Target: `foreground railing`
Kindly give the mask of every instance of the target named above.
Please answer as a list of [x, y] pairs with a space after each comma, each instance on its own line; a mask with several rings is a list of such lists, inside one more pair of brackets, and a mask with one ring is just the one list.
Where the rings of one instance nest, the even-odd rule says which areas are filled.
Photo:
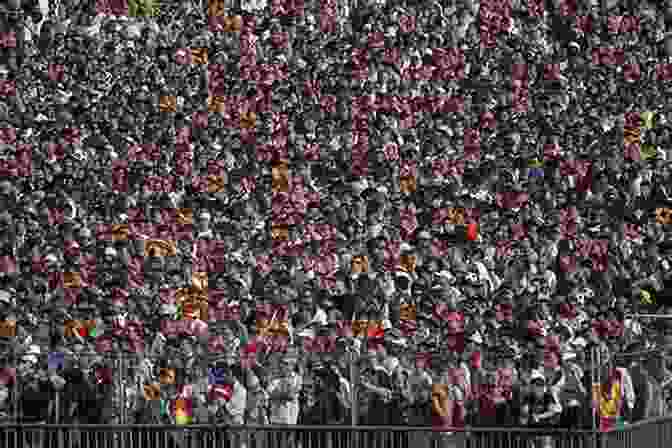
[[162, 448], [170, 447], [181, 448], [431, 448], [663, 448], [672, 447], [672, 418], [660, 418], [630, 425], [625, 428], [604, 433], [597, 433], [587, 430], [569, 430], [563, 429], [539, 431], [527, 428], [468, 428], [455, 432], [440, 431], [429, 427], [313, 426], [256, 426], [234, 427], [207, 425], [26, 425], [9, 424], [0, 425], [0, 448]]
[[663, 448], [672, 447], [672, 416], [646, 420], [629, 425], [622, 429], [617, 429], [601, 434], [602, 442], [601, 448]]
[[[427, 448], [596, 448], [596, 436], [590, 432], [571, 432], [567, 430], [536, 431], [524, 428], [475, 428], [453, 433], [435, 430], [430, 427], [302, 426], [265, 426], [229, 427], [209, 425], [176, 426], [172, 425], [0, 425], [0, 447], [100, 448], [160, 448], [169, 447], [192, 448]], [[650, 445], [645, 448], [656, 448]]]

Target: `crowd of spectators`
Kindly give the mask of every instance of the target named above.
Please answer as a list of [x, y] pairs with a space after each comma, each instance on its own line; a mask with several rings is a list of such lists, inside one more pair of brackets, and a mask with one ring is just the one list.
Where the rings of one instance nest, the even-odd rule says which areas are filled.
[[[356, 388], [358, 424], [427, 425], [591, 425], [591, 375], [622, 372], [623, 419], [666, 414], [668, 367], [663, 356], [672, 330], [668, 320], [637, 317], [632, 313], [669, 313], [672, 306], [670, 85], [672, 47], [666, 37], [667, 9], [644, 1], [601, 10], [585, 2], [387, 2], [355, 5], [272, 0], [252, 13], [223, 4], [162, 4], [156, 17], [124, 17], [124, 2], [63, 4], [58, 15], [40, 16], [33, 7], [3, 14], [0, 144], [2, 269], [3, 417], [26, 421], [147, 422], [253, 424], [350, 424]], [[619, 369], [591, 369], [593, 352], [609, 367], [620, 352], [659, 352], [630, 359]], [[37, 401], [51, 402], [55, 389], [74, 397], [58, 406], [34, 406]]]

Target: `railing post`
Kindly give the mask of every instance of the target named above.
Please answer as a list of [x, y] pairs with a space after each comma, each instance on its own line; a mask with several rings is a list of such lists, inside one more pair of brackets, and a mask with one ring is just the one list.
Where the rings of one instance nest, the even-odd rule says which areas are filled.
[[595, 448], [600, 448], [600, 441], [601, 437], [598, 424], [599, 414], [599, 402], [595, 400], [599, 399], [599, 394], [596, 399], [595, 387], [599, 387], [599, 367], [600, 363], [599, 359], [600, 355], [598, 348], [592, 347], [591, 352], [590, 368], [591, 372], [591, 396], [592, 418], [592, 428]]
[[128, 421], [127, 407], [126, 404], [127, 398], [127, 394], [126, 385], [122, 378], [127, 370], [128, 369], [127, 362], [125, 362], [125, 358], [121, 352], [120, 353], [116, 360], [116, 364], [118, 368], [118, 375], [116, 376], [117, 388], [118, 392], [120, 395], [118, 403], [121, 407], [121, 420], [125, 425]]
[[357, 364], [356, 360], [355, 355], [351, 350], [348, 355], [349, 357], [351, 392], [351, 426], [357, 426], [358, 422], [358, 404], [359, 406], [358, 396], [359, 378], [357, 370]]

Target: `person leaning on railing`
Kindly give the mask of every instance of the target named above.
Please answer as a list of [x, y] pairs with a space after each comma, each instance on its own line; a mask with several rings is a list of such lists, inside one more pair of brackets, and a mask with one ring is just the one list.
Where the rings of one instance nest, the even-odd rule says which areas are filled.
[[[531, 379], [532, 393], [523, 398], [521, 409], [520, 422], [520, 426], [527, 426], [537, 429], [546, 429], [555, 428], [560, 422], [562, 411], [562, 406], [555, 395], [547, 388], [547, 382], [543, 373], [539, 372], [534, 372]], [[537, 438], [541, 448], [550, 448], [554, 445], [550, 436], [542, 436]]]
[[577, 361], [577, 355], [581, 353], [581, 360], [584, 361], [582, 352], [574, 353], [563, 355], [563, 367], [566, 381], [559, 393], [559, 397], [563, 406], [563, 411], [560, 426], [567, 428], [577, 428], [581, 427], [582, 421], [582, 416], [589, 397], [588, 390], [584, 385], [584, 371], [581, 365], [581, 361]]

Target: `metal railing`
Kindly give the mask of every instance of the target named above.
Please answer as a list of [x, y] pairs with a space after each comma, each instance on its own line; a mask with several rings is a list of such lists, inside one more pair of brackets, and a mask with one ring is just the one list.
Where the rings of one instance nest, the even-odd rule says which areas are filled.
[[621, 429], [615, 429], [601, 434], [601, 448], [631, 448], [638, 447], [655, 448], [672, 446], [672, 417], [668, 416], [638, 422]]
[[[59, 448], [73, 447], [118, 448], [161, 448], [173, 445], [182, 448], [218, 448], [222, 447], [275, 448], [290, 446], [300, 448], [520, 448], [598, 448], [600, 435], [587, 431], [552, 430], [540, 431], [527, 428], [467, 428], [452, 433], [435, 430], [429, 427], [315, 426], [260, 426], [228, 427], [209, 425], [176, 426], [172, 425], [0, 425], [0, 446], [9, 448], [43, 446]], [[669, 446], [669, 439], [660, 439], [668, 444], [647, 446], [647, 448]], [[618, 447], [627, 445], [609, 445]]]
[[672, 416], [640, 422], [623, 428], [601, 433], [588, 430], [509, 428], [478, 428], [468, 427], [450, 432], [428, 427], [350, 426], [281, 426], [277, 425], [257, 426], [176, 425], [28, 425], [6, 424], [0, 425], [0, 446], [9, 448], [46, 446], [56, 448], [82, 447], [99, 448], [161, 448], [171, 446], [183, 448], [278, 448], [288, 446], [300, 448], [587, 448], [664, 448], [672, 446]]

